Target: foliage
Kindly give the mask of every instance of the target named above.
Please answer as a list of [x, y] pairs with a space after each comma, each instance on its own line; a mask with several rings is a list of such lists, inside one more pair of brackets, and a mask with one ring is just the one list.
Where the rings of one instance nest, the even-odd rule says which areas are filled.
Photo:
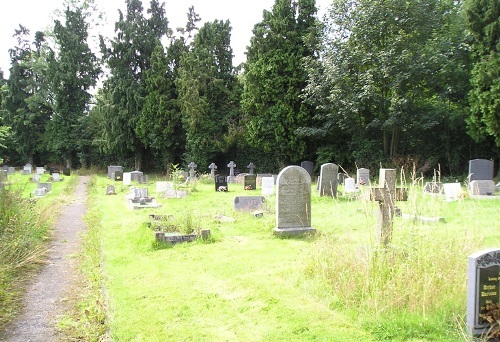
[[277, 0], [274, 5], [272, 11], [264, 11], [262, 22], [256, 24], [253, 31], [254, 35], [247, 50], [247, 60], [244, 73], [244, 89], [242, 97], [242, 108], [247, 120], [247, 138], [252, 145], [266, 152], [272, 152], [275, 166], [283, 166], [290, 162], [298, 162], [303, 158], [307, 150], [306, 142], [294, 133], [297, 128], [307, 125], [313, 113], [312, 107], [304, 103], [300, 96], [302, 90], [305, 86], [307, 77], [303, 67], [303, 58], [308, 57], [314, 58], [315, 54], [308, 43], [312, 40], [316, 32], [317, 23], [315, 19], [316, 9], [314, 0], [291, 1], [287, 0]]
[[500, 147], [500, 47], [499, 43], [500, 39], [500, 7], [497, 1], [493, 0], [478, 1], [468, 0], [466, 2], [467, 26], [472, 36], [471, 46], [474, 53], [474, 65], [472, 73], [471, 82], [472, 88], [469, 96], [471, 104], [471, 114], [468, 120], [469, 133], [478, 141], [482, 140], [487, 136], [491, 136], [495, 138], [496, 145]]

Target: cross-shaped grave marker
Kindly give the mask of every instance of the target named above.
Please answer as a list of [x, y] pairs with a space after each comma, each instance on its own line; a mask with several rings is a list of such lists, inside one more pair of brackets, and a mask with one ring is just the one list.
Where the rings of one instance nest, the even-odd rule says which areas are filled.
[[236, 165], [233, 161], [229, 161], [231, 162], [226, 166], [230, 168], [229, 173], [228, 182], [234, 182], [235, 180], [234, 171], [234, 167], [235, 169]]
[[198, 166], [193, 162], [192, 162], [187, 166], [190, 168], [189, 173], [189, 178], [190, 182], [191, 180], [195, 180], [195, 171], [194, 169]]
[[255, 166], [251, 161], [249, 165], [247, 165], [247, 167], [249, 170], [249, 174], [251, 175], [255, 174], [254, 173]]
[[385, 246], [391, 241], [392, 235], [392, 225], [393, 221], [392, 219], [395, 214], [395, 201], [407, 201], [408, 189], [404, 188], [396, 188], [396, 169], [380, 169], [379, 182], [379, 187], [372, 187], [370, 190], [370, 200], [379, 202], [379, 210], [378, 217], [377, 236], [378, 240]]
[[215, 163], [211, 163], [208, 168], [211, 170], [211, 177], [214, 178], [215, 176], [215, 170], [217, 170], [217, 165], [216, 167]]

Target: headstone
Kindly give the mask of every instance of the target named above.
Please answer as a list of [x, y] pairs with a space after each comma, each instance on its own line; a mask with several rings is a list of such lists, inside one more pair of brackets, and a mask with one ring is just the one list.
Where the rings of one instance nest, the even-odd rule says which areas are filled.
[[33, 174], [32, 179], [33, 182], [39, 182], [40, 180], [40, 175], [36, 174]]
[[215, 191], [223, 192], [227, 192], [228, 190], [228, 186], [227, 177], [224, 175], [215, 175]]
[[217, 167], [215, 163], [211, 163], [208, 168], [210, 169], [210, 174], [213, 179], [215, 176], [215, 172], [217, 169]]
[[52, 172], [52, 177], [53, 181], [61, 181], [62, 179], [60, 178], [60, 174], [55, 172], [53, 174]]
[[463, 197], [462, 189], [460, 183], [444, 183], [443, 185], [444, 195], [445, 193], [445, 198], [447, 202], [455, 201]]
[[234, 208], [235, 210], [244, 211], [250, 211], [262, 209], [265, 202], [265, 198], [262, 196], [238, 196], [234, 198]]
[[189, 179], [187, 179], [191, 182], [196, 180], [195, 174], [195, 170], [197, 167], [197, 165], [193, 162], [192, 162], [188, 165], [189, 169]]
[[273, 232], [278, 235], [298, 235], [306, 233], [314, 233], [315, 229], [311, 227], [311, 176], [303, 167], [295, 166], [287, 166], [279, 174], [277, 180], [276, 213], [276, 227]]
[[466, 323], [469, 334], [478, 335], [489, 332], [491, 324], [480, 316], [486, 313], [488, 304], [499, 304], [500, 300], [500, 250], [496, 249], [489, 249], [476, 252], [468, 257], [467, 303]]
[[49, 170], [49, 174], [52, 175], [54, 173], [60, 173], [60, 172], [59, 168], [55, 167], [50, 167]]
[[8, 167], [8, 174], [14, 174], [16, 172], [16, 168], [14, 167]]
[[495, 184], [493, 180], [475, 180], [469, 183], [469, 192], [471, 196], [493, 196], [496, 190], [496, 188]]
[[379, 182], [379, 187], [372, 187], [370, 193], [370, 200], [379, 202], [377, 233], [377, 240], [384, 246], [388, 245], [392, 237], [393, 216], [396, 216], [396, 212], [395, 201], [406, 201], [408, 193], [406, 188], [396, 188], [396, 169], [380, 169]]
[[244, 189], [247, 190], [256, 190], [256, 175], [252, 174], [248, 174], [244, 176]]
[[71, 169], [68, 167], [64, 167], [63, 170], [63, 175], [66, 176], [70, 176], [71, 172]]
[[235, 178], [234, 169], [236, 166], [236, 165], [233, 161], [229, 161], [231, 162], [226, 166], [230, 168], [229, 171], [229, 176], [227, 180], [229, 184], [235, 182]]
[[347, 176], [345, 173], [341, 172], [339, 172], [338, 175], [338, 184], [342, 184], [344, 183], [344, 179], [348, 177]]
[[357, 169], [357, 176], [356, 174], [357, 184], [360, 185], [369, 185], [370, 181], [370, 170], [365, 168], [361, 168]]
[[300, 166], [306, 170], [309, 174], [311, 178], [313, 175], [314, 163], [310, 161], [302, 161]]
[[114, 180], [117, 181], [122, 181], [123, 179], [123, 171], [117, 170], [114, 173]]
[[107, 174], [108, 178], [112, 178], [111, 175], [112, 173], [116, 173], [116, 171], [119, 171], [123, 173], [123, 171], [124, 171], [122, 166], [110, 165], [109, 167], [108, 165], [108, 170]]
[[112, 185], [108, 185], [106, 191], [106, 195], [116, 195], [115, 187]]
[[355, 183], [355, 179], [350, 177], [346, 177], [348, 178], [344, 178], [343, 191], [344, 196], [349, 196], [358, 192], [358, 190], [356, 187]]
[[494, 175], [493, 174], [494, 171], [493, 166], [493, 161], [484, 159], [475, 159], [469, 161], [469, 181], [480, 180], [493, 180]]
[[47, 192], [47, 189], [45, 188], [36, 188], [34, 191], [34, 195], [37, 196], [45, 196]]
[[45, 169], [42, 167], [36, 167], [36, 173], [39, 175], [43, 175], [45, 173]]
[[170, 189], [173, 189], [173, 184], [172, 182], [160, 181], [161, 182], [156, 182], [156, 193], [162, 193]]
[[137, 171], [134, 171], [130, 172], [131, 177], [131, 181], [140, 182], [142, 175], [143, 177], [143, 172], [139, 171], [135, 170]]
[[320, 176], [318, 184], [319, 190], [319, 196], [324, 196], [335, 197], [337, 196], [338, 178], [338, 165], [331, 163], [326, 163], [321, 166]]
[[274, 177], [262, 177], [262, 195], [265, 196], [270, 196], [274, 195]]
[[423, 189], [424, 193], [438, 194], [442, 194], [443, 192], [443, 183], [441, 182], [426, 182]]
[[130, 172], [126, 172], [124, 173], [123, 174], [123, 185], [130, 186], [131, 184], [132, 177]]
[[23, 168], [24, 175], [25, 174], [31, 174], [33, 172], [33, 168], [31, 164], [27, 163], [29, 164], [26, 164]]
[[50, 183], [38, 183], [37, 188], [40, 189], [45, 188], [47, 193], [51, 191], [51, 188], [52, 184]]
[[254, 174], [255, 166], [252, 162], [251, 163], [250, 162], [248, 166], [247, 164], [247, 168], [249, 169], [249, 174], [252, 175]]

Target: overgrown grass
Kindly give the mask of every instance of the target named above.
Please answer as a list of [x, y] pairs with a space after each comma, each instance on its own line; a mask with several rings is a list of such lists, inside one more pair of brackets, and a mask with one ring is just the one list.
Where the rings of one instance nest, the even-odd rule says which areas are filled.
[[[0, 191], [0, 327], [2, 327], [20, 312], [20, 301], [27, 278], [36, 271], [43, 262], [51, 236], [51, 229], [59, 212], [60, 204], [67, 200], [67, 195], [76, 186], [75, 177], [67, 177], [64, 182], [54, 183], [51, 192], [44, 198], [33, 198], [32, 194], [37, 184], [31, 182], [30, 176], [23, 176], [19, 174], [9, 175], [9, 183], [5, 191]], [[44, 175], [42, 179], [47, 180], [49, 175]]]

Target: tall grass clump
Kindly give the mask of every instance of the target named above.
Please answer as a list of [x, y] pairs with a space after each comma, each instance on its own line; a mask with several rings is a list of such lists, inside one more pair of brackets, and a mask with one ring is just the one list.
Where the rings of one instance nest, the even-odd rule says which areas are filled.
[[45, 242], [49, 237], [49, 230], [53, 221], [50, 212], [46, 206], [37, 205], [36, 200], [21, 197], [22, 191], [6, 190], [0, 192], [0, 326], [4, 326], [17, 312], [18, 308], [17, 302], [20, 298], [22, 287], [22, 281], [26, 272], [38, 266], [43, 261], [43, 257], [46, 250]]

